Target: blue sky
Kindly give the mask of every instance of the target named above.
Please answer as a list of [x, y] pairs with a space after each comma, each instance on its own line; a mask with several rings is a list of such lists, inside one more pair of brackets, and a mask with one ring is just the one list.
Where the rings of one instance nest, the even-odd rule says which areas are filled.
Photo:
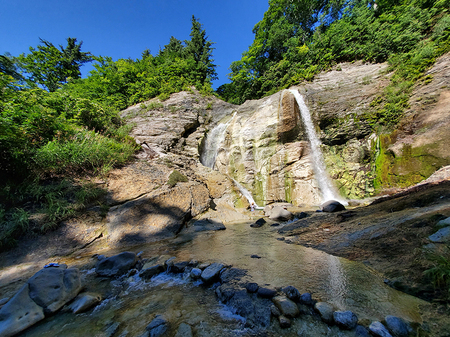
[[[111, 0], [0, 0], [0, 54], [8, 52], [14, 56], [29, 52], [29, 46], [36, 47], [39, 43], [39, 37], [58, 45], [66, 45], [66, 37], [74, 37], [83, 42], [82, 51], [88, 51], [95, 55], [109, 56], [116, 60], [120, 58], [140, 59], [142, 51], [149, 48], [153, 55], [169, 42], [171, 35], [180, 40], [189, 40], [192, 14], [199, 20], [210, 40], [215, 42], [213, 55], [219, 77], [213, 84], [214, 88], [228, 81], [227, 76], [231, 62], [241, 59], [241, 55], [253, 41], [254, 35], [252, 31], [255, 24], [263, 18], [263, 14], [268, 8], [268, 0]], [[92, 67], [84, 65], [81, 69], [84, 77]]]

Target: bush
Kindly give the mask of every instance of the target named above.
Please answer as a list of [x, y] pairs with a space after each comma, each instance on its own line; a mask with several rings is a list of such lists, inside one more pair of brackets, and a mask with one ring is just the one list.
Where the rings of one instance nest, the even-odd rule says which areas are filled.
[[188, 180], [188, 178], [175, 169], [170, 175], [167, 183], [170, 187], [174, 187], [178, 182], [187, 182]]

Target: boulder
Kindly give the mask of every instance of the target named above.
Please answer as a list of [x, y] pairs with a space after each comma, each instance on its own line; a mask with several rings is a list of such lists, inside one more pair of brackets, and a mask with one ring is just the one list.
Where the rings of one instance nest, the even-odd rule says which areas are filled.
[[75, 314], [77, 314], [86, 311], [97, 305], [101, 300], [101, 295], [93, 293], [89, 293], [85, 292], [87, 293], [82, 293], [77, 296], [74, 300], [67, 308]]
[[314, 303], [314, 301], [312, 297], [311, 293], [303, 293], [300, 297], [300, 303], [306, 304], [307, 305], [311, 305], [311, 307]]
[[446, 227], [444, 227], [440, 229], [435, 233], [429, 236], [428, 239], [433, 242], [438, 243], [438, 242], [443, 243], [445, 243], [450, 242], [450, 226]]
[[291, 321], [286, 317], [282, 315], [278, 316], [278, 318], [279, 324], [281, 328], [289, 328], [291, 325]]
[[284, 296], [275, 296], [272, 300], [272, 301], [275, 305], [281, 312], [283, 316], [290, 318], [294, 318], [300, 315], [299, 310], [295, 302], [291, 301], [291, 300]]
[[370, 337], [370, 335], [368, 331], [365, 327], [361, 325], [357, 325], [356, 329], [355, 330], [355, 336], [358, 337]]
[[334, 212], [342, 211], [346, 209], [344, 205], [343, 205], [339, 202], [335, 200], [330, 200], [328, 201], [327, 201], [321, 205], [322, 211], [325, 212], [331, 213]]
[[211, 283], [217, 280], [220, 272], [224, 267], [224, 265], [220, 263], [212, 263], [211, 265], [204, 269], [201, 275], [201, 279], [202, 279], [204, 283]]
[[326, 302], [317, 302], [314, 307], [315, 311], [319, 314], [321, 318], [325, 323], [332, 324], [334, 321], [333, 315], [334, 309], [334, 307], [330, 304]]
[[270, 212], [269, 218], [272, 220], [277, 221], [287, 221], [292, 219], [293, 218], [293, 214], [283, 207], [281, 206], [274, 206]]
[[256, 293], [258, 291], [259, 287], [257, 283], [255, 283], [251, 282], [246, 285], [246, 290], [250, 293]]
[[0, 310], [0, 336], [7, 337], [15, 335], [33, 325], [44, 318], [44, 309], [33, 301], [29, 296], [29, 288], [27, 283], [17, 292], [15, 296], [4, 305]]
[[197, 268], [193, 268], [190, 273], [190, 277], [195, 280], [199, 279], [201, 277], [202, 271], [201, 269]]
[[408, 337], [409, 333], [407, 324], [400, 318], [390, 315], [389, 315], [385, 317], [386, 326], [391, 333], [394, 337]]
[[210, 219], [202, 219], [196, 221], [184, 231], [182, 232], [185, 233], [195, 232], [208, 231], [213, 231], [226, 230], [226, 228], [224, 224], [220, 222]]
[[165, 317], [161, 315], [157, 315], [152, 321], [146, 328], [149, 337], [156, 337], [165, 336], [168, 329], [168, 322], [165, 318]]
[[277, 294], [277, 292], [276, 290], [267, 288], [259, 287], [257, 291], [257, 293], [259, 297], [271, 299], [272, 298]]
[[339, 328], [346, 330], [351, 330], [356, 328], [358, 320], [358, 317], [351, 311], [336, 311], [333, 313], [333, 317], [336, 324]]
[[45, 268], [39, 271], [28, 280], [29, 291], [29, 295], [31, 299], [44, 309], [45, 314], [53, 313], [60, 309], [63, 305], [75, 298], [80, 291], [82, 287], [80, 274], [78, 268], [69, 268], [68, 270], [66, 264], [53, 267]]
[[115, 276], [124, 274], [136, 265], [137, 261], [136, 254], [131, 252], [124, 252], [119, 254], [102, 260], [97, 263], [95, 271], [98, 275], [112, 277], [110, 276]]
[[265, 219], [261, 218], [259, 219], [249, 226], [253, 228], [258, 228], [263, 226], [266, 222]]
[[174, 337], [193, 337], [193, 334], [191, 326], [188, 324], [183, 322], [183, 323], [180, 324]]
[[448, 218], [439, 221], [436, 225], [436, 226], [441, 227], [443, 227], [450, 226], [450, 217], [446, 217]]
[[286, 294], [287, 298], [295, 302], [300, 302], [301, 293], [294, 287], [292, 286], [288, 286], [282, 289], [282, 291]]
[[372, 335], [378, 337], [393, 337], [389, 332], [387, 328], [380, 322], [378, 321], [373, 321], [369, 326], [369, 330]]

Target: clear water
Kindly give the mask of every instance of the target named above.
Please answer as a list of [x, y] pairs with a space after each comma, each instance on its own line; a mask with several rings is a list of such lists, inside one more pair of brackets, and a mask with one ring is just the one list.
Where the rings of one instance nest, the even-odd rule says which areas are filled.
[[[412, 321], [421, 321], [417, 308], [423, 301], [385, 286], [382, 277], [362, 264], [339, 258], [316, 250], [275, 240], [279, 236], [273, 227], [250, 228], [250, 223], [227, 224], [226, 231], [200, 233], [194, 238], [181, 235], [177, 239], [121, 249], [140, 252], [144, 258], [166, 253], [182, 260], [196, 259], [203, 262], [221, 262], [247, 270], [253, 281], [263, 286], [278, 288], [292, 284], [302, 292], [312, 292], [314, 299], [331, 302], [337, 309], [354, 311], [361, 318], [379, 320], [390, 314]], [[245, 326], [245, 319], [234, 314], [232, 309], [217, 302], [213, 288], [204, 288], [199, 282], [193, 283], [186, 276], [162, 274], [147, 281], [141, 280], [137, 275], [116, 280], [96, 278], [92, 268], [83, 270], [88, 280], [87, 290], [102, 293], [105, 300], [93, 310], [77, 315], [61, 312], [46, 319], [24, 332], [22, 336], [112, 336], [105, 332], [109, 329], [116, 331], [114, 336], [142, 336], [146, 327], [157, 314], [163, 314], [170, 322], [169, 336], [174, 336], [180, 323], [184, 322], [192, 326], [195, 336], [255, 336]], [[330, 327], [309, 315], [294, 320], [292, 328], [281, 330], [276, 321], [267, 329], [267, 336], [352, 336], [352, 332], [341, 331], [335, 327]], [[90, 255], [75, 260], [82, 264], [93, 260]], [[108, 256], [116, 254], [112, 251], [102, 251]], [[251, 255], [259, 255], [261, 259], [252, 258]], [[66, 260], [69, 265], [76, 261]]]

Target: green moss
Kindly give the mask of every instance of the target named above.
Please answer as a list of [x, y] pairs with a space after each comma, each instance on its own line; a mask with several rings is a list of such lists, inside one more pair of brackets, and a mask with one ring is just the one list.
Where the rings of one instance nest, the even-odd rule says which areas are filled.
[[179, 182], [187, 182], [188, 180], [188, 178], [175, 169], [169, 176], [167, 184], [172, 187], [176, 185]]
[[403, 146], [400, 156], [396, 156], [392, 151], [388, 150], [388, 147], [395, 142], [395, 133], [388, 135], [381, 135], [379, 138], [376, 151], [374, 188], [378, 192], [383, 189], [388, 188], [398, 187], [402, 188], [414, 185], [427, 178], [441, 167], [448, 164], [448, 160], [436, 157], [430, 154], [432, 149], [437, 146], [435, 144], [427, 145], [420, 147], [412, 147], [408, 143]]
[[290, 172], [286, 172], [284, 178], [285, 196], [285, 200], [290, 203], [292, 202], [292, 196], [293, 184], [293, 180], [289, 173]]

